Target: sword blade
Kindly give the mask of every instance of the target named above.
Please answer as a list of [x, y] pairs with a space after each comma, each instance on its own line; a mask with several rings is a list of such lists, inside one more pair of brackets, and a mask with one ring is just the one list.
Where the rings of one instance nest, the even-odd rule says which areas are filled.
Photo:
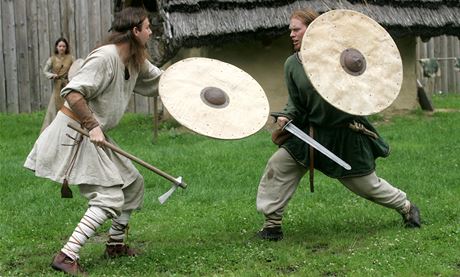
[[306, 134], [301, 130], [297, 127], [290, 121], [282, 128], [285, 129], [297, 137], [311, 146], [344, 168], [350, 171], [351, 167], [351, 166], [333, 153], [326, 148], [315, 140]]

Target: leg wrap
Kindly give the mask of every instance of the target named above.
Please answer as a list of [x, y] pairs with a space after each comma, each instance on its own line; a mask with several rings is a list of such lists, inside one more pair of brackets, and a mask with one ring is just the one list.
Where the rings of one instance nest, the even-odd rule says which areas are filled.
[[71, 258], [75, 260], [80, 259], [78, 254], [82, 246], [86, 243], [87, 239], [93, 236], [97, 228], [103, 224], [108, 218], [106, 212], [102, 209], [96, 206], [90, 206], [87, 210], [80, 222], [75, 229], [68, 241], [61, 250], [64, 253]]
[[109, 244], [112, 243], [122, 243], [127, 235], [128, 229], [128, 223], [131, 215], [131, 211], [123, 211], [119, 217], [112, 219], [112, 225], [109, 231]]

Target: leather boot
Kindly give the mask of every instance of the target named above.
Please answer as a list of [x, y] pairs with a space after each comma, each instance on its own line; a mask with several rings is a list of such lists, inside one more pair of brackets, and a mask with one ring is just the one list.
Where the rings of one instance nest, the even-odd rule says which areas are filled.
[[256, 236], [261, 239], [271, 241], [278, 241], [283, 239], [283, 233], [281, 227], [274, 227], [270, 228], [264, 228], [256, 233]]
[[72, 259], [62, 252], [61, 252], [55, 256], [51, 265], [53, 269], [60, 271], [62, 271], [70, 275], [75, 276], [87, 276], [87, 274], [82, 268], [77, 261], [72, 260]]
[[105, 256], [109, 258], [115, 258], [123, 256], [137, 256], [139, 253], [139, 251], [130, 247], [122, 242], [113, 243], [115, 242], [108, 242], [106, 245]]
[[420, 212], [418, 208], [413, 204], [411, 202], [409, 211], [405, 214], [402, 214], [403, 220], [405, 227], [410, 228], [419, 228], [421, 227]]

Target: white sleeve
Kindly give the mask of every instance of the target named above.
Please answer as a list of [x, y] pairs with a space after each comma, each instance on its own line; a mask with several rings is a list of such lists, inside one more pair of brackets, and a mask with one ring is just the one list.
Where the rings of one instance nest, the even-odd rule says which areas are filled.
[[141, 68], [134, 88], [134, 92], [146, 96], [153, 96], [158, 95], [158, 86], [161, 75], [163, 71], [155, 66], [147, 60], [146, 60]]
[[51, 57], [46, 61], [43, 71], [44, 75], [49, 79], [50, 79], [55, 75], [52, 71], [52, 59]]

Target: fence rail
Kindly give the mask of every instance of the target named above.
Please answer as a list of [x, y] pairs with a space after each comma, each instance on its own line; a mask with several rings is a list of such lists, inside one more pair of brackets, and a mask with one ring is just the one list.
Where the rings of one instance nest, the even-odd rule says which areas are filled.
[[[42, 71], [45, 63], [52, 53], [56, 39], [62, 36], [68, 39], [72, 55], [77, 58], [84, 57], [98, 44], [107, 33], [113, 17], [114, 0], [0, 0], [0, 112], [15, 113], [27, 113], [46, 108], [52, 91], [52, 85], [50, 80], [46, 79]], [[455, 37], [436, 37], [426, 43], [418, 42], [417, 51], [419, 58], [432, 57], [460, 57], [460, 50], [459, 39]], [[454, 60], [440, 61], [441, 73], [434, 81], [433, 91], [460, 93], [460, 73], [454, 70]], [[136, 95], [130, 101], [128, 111], [140, 113], [152, 113], [154, 108], [153, 99]], [[421, 75], [420, 67], [417, 67], [419, 79], [424, 83], [429, 82]]]

